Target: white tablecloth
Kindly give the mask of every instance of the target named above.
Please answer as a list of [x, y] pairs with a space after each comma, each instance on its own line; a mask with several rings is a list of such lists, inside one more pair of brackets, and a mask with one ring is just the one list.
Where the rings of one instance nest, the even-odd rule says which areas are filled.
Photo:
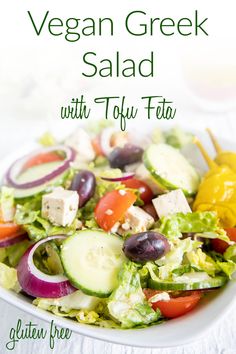
[[[165, 354], [173, 353], [178, 354], [236, 354], [236, 337], [235, 333], [236, 303], [234, 308], [202, 339], [193, 343], [176, 348], [156, 349], [145, 349], [121, 346], [92, 339], [73, 334], [70, 340], [66, 341], [61, 340], [56, 342], [54, 350], [50, 350], [48, 341], [44, 340], [21, 340], [16, 346], [14, 353], [29, 354], [63, 353], [74, 354]], [[181, 124], [201, 130], [205, 128], [206, 124], [213, 129], [215, 133], [223, 137], [236, 141], [236, 116], [232, 114], [217, 115], [190, 111], [188, 117], [184, 119], [181, 117], [176, 120], [176, 124]], [[6, 121], [2, 120], [1, 125], [0, 152], [0, 159], [21, 144], [28, 140], [30, 136], [35, 136], [41, 131], [45, 130], [45, 122], [35, 122], [30, 124], [13, 120]], [[37, 323], [39, 327], [49, 328], [48, 324], [21, 311], [9, 305], [5, 301], [0, 301], [0, 354], [10, 353], [5, 346], [9, 339], [9, 333], [11, 328], [16, 326], [17, 319], [21, 319], [26, 325], [30, 321]]]

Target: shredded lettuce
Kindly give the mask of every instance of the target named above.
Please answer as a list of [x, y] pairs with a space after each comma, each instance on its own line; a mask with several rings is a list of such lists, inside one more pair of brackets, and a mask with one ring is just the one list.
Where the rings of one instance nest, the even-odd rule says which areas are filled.
[[123, 266], [119, 274], [119, 285], [113, 292], [108, 300], [108, 309], [111, 316], [117, 321], [121, 323], [121, 328], [131, 328], [137, 326], [150, 324], [157, 321], [160, 316], [160, 311], [155, 312], [150, 306], [147, 301], [141, 287], [140, 278], [138, 271], [138, 267], [135, 263], [131, 262], [126, 262]]
[[14, 189], [3, 186], [1, 187], [0, 196], [0, 220], [2, 220], [5, 222], [12, 221], [14, 218], [15, 211], [14, 202]]
[[0, 286], [1, 286], [6, 289], [10, 290], [10, 289], [15, 291], [18, 292], [20, 291], [20, 287], [17, 278], [17, 273], [16, 269], [12, 268], [8, 266], [3, 263], [0, 263]]
[[186, 256], [191, 265], [191, 266], [195, 267], [198, 271], [203, 271], [207, 273], [208, 275], [213, 276], [218, 273], [224, 273], [231, 279], [232, 275], [236, 270], [236, 263], [235, 263], [229, 258], [225, 257], [225, 255], [222, 255], [215, 252], [209, 252], [209, 254], [204, 252], [200, 249], [195, 250], [197, 251], [188, 252]]
[[215, 237], [220, 238], [227, 242], [231, 242], [230, 241], [226, 234], [223, 230], [219, 228], [218, 223], [218, 218], [216, 212], [211, 212], [205, 211], [207, 212], [196, 212], [184, 214], [183, 213], [179, 213], [165, 217], [161, 218], [160, 223], [159, 231], [165, 235], [168, 239], [173, 240], [181, 237], [183, 233], [202, 233], [213, 232], [215, 233]]
[[236, 264], [236, 244], [229, 246], [224, 253], [224, 255], [223, 255], [225, 260], [230, 261], [228, 260], [235, 262]]
[[4, 261], [6, 258], [7, 257], [6, 248], [0, 248], [0, 262], [4, 262]]
[[176, 240], [175, 243], [171, 245], [171, 250], [164, 256], [155, 262], [159, 267], [158, 270], [159, 278], [163, 280], [171, 279], [172, 277], [172, 271], [178, 268], [182, 265], [184, 254], [192, 251], [196, 249], [202, 245], [202, 243], [198, 241], [190, 239], [191, 238], [185, 238], [187, 239], [180, 240]]
[[89, 132], [95, 134], [93, 135], [97, 135], [99, 134], [106, 128], [114, 126], [114, 125], [111, 121], [104, 119], [99, 119], [101, 120], [94, 121], [93, 124], [89, 124], [86, 126], [86, 130]]
[[216, 262], [219, 268], [227, 275], [229, 279], [231, 279], [233, 274], [236, 270], [236, 263], [234, 263], [234, 262], [230, 260], [226, 262], [222, 262], [218, 261]]
[[86, 310], [90, 311], [95, 310], [98, 305], [101, 301], [101, 299], [96, 297], [87, 295], [82, 292], [81, 290], [78, 290], [73, 293], [59, 298], [38, 298], [34, 300], [34, 304], [43, 309], [47, 310], [51, 306], [56, 306], [60, 307], [62, 312], [69, 312], [72, 310]]
[[75, 219], [73, 223], [69, 226], [65, 227], [60, 226], [56, 226], [52, 224], [47, 220], [38, 216], [33, 224], [29, 224], [23, 225], [24, 228], [28, 234], [29, 238], [35, 242], [40, 240], [40, 239], [59, 234], [64, 234], [69, 236], [74, 234], [77, 228], [77, 220]]
[[75, 219], [71, 226], [66, 227], [56, 226], [51, 223], [47, 220], [41, 217], [41, 211], [42, 195], [36, 195], [36, 196], [20, 201], [16, 208], [16, 212], [14, 220], [16, 224], [21, 225], [28, 234], [29, 238], [35, 242], [52, 235], [61, 234], [72, 235], [76, 231], [77, 227], [77, 220]]
[[233, 274], [236, 270], [236, 253], [235, 255], [236, 249], [236, 244], [233, 245], [228, 247], [224, 254], [221, 254], [211, 250], [207, 252], [210, 257], [215, 261], [221, 272], [225, 273], [229, 278], [230, 279], [231, 279]]
[[191, 265], [192, 266], [196, 267], [199, 270], [203, 271], [212, 276], [215, 276], [215, 272], [216, 273], [220, 271], [219, 267], [215, 261], [208, 255], [205, 253], [199, 248], [197, 250], [193, 251], [187, 253], [187, 258]]
[[45, 298], [36, 298], [33, 302], [34, 305], [40, 308], [51, 312], [61, 317], [69, 317], [74, 319], [81, 323], [87, 324], [94, 325], [107, 328], [118, 328], [119, 326], [112, 320], [107, 316], [107, 310], [106, 305], [104, 299], [102, 299], [84, 294], [82, 291], [78, 290], [70, 295], [55, 299]]
[[35, 222], [37, 220], [37, 216], [40, 215], [40, 210], [34, 211], [36, 210], [32, 210], [32, 207], [27, 203], [24, 205], [17, 205], [16, 212], [14, 220], [18, 225], [30, 224]]
[[32, 243], [28, 240], [25, 240], [21, 242], [5, 248], [6, 256], [4, 262], [5, 263], [9, 264], [12, 267], [16, 267], [18, 264], [21, 258], [25, 252]]
[[165, 143], [174, 147], [180, 149], [189, 144], [192, 143], [193, 139], [193, 135], [191, 133], [183, 131], [180, 127], [175, 127], [167, 131], [163, 131], [158, 127], [156, 128], [155, 128], [152, 134], [152, 140], [155, 144], [164, 143]]
[[182, 129], [178, 127], [175, 127], [165, 132], [165, 139], [166, 143], [176, 148], [180, 149], [187, 145], [192, 143], [193, 141], [193, 136], [191, 133], [183, 131]]
[[156, 144], [165, 143], [165, 139], [164, 132], [158, 127], [156, 127], [152, 132], [151, 138], [153, 143]]
[[57, 142], [53, 135], [49, 132], [45, 132], [39, 139], [38, 141], [41, 145], [45, 147], [52, 146], [57, 144]]
[[172, 275], [176, 276], [180, 276], [186, 273], [195, 272], [201, 271], [199, 270], [195, 267], [189, 264], [184, 264], [177, 268], [172, 271]]

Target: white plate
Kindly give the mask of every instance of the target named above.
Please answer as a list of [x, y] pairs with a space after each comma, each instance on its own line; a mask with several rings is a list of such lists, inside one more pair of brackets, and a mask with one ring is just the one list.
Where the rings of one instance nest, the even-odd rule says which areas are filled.
[[[158, 348], [165, 347], [178, 346], [192, 341], [203, 335], [206, 331], [225, 315], [233, 304], [236, 291], [236, 283], [233, 281], [227, 284], [225, 288], [210, 294], [203, 299], [200, 304], [195, 310], [184, 316], [164, 323], [163, 324], [142, 329], [130, 330], [107, 329], [81, 324], [72, 320], [58, 317], [50, 313], [37, 308], [31, 304], [30, 300], [25, 296], [8, 291], [0, 287], [0, 298], [28, 313], [45, 320], [49, 322], [53, 319], [56, 324], [62, 327], [66, 327], [79, 334], [119, 344], [143, 347], [154, 347]], [[36, 145], [32, 144], [18, 150], [16, 153], [12, 154], [0, 162], [0, 171], [5, 171], [11, 162], [24, 154]], [[191, 156], [199, 168], [202, 169], [204, 165], [197, 151], [191, 148]], [[236, 145], [227, 141], [222, 141], [222, 146], [228, 149], [236, 150]], [[197, 135], [200, 137], [206, 147], [210, 147], [209, 141], [205, 134], [199, 133]]]

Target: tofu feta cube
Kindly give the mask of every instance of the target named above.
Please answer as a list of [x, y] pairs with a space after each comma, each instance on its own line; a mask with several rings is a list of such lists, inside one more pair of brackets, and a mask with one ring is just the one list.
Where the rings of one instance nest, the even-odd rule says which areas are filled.
[[153, 217], [144, 211], [144, 210], [139, 207], [135, 206], [132, 206], [126, 211], [124, 223], [120, 227], [125, 231], [143, 232], [150, 228], [153, 225], [154, 221]]
[[75, 218], [78, 209], [79, 201], [79, 197], [77, 192], [75, 191], [66, 190], [60, 187], [54, 189], [54, 191], [50, 193], [43, 196], [42, 201], [42, 216], [50, 221], [53, 225], [59, 225], [64, 227], [66, 226], [70, 226]]
[[178, 189], [162, 195], [152, 200], [152, 202], [157, 213], [160, 219], [161, 218], [172, 214], [181, 213], [179, 212], [186, 214], [192, 211], [191, 210], [191, 209], [184, 194], [182, 190]]
[[78, 129], [71, 135], [65, 140], [65, 145], [72, 147], [77, 153], [77, 157], [76, 160], [81, 162], [91, 162], [95, 157], [95, 152], [92, 145], [90, 137], [85, 130], [81, 129]]

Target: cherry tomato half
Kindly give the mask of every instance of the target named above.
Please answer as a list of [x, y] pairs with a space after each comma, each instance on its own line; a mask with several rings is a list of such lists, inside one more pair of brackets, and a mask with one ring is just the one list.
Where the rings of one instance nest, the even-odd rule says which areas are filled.
[[20, 226], [13, 223], [0, 223], [0, 240], [2, 240], [6, 238], [13, 238], [18, 236], [23, 232]]
[[140, 193], [140, 197], [145, 204], [146, 204], [150, 203], [154, 196], [154, 195], [150, 187], [144, 182], [134, 178], [121, 182], [128, 188], [134, 189], [138, 189]]
[[[173, 318], [181, 316], [192, 310], [197, 304], [201, 298], [203, 292], [199, 291], [189, 291], [187, 292], [183, 292], [183, 293], [182, 297], [181, 295], [177, 297], [170, 297], [170, 300], [164, 301], [159, 301], [152, 303], [152, 307], [155, 311], [158, 307], [159, 308], [163, 316], [167, 318]], [[158, 291], [150, 289], [145, 289], [144, 292], [147, 299], [148, 299], [161, 292], [159, 291]]]
[[130, 191], [120, 190], [113, 190], [115, 191], [109, 192], [100, 199], [95, 209], [95, 218], [99, 226], [106, 231], [109, 231], [115, 224], [117, 222], [122, 219], [127, 209], [135, 202], [137, 198], [135, 194]]
[[46, 153], [42, 153], [32, 157], [24, 164], [23, 169], [24, 170], [25, 170], [32, 167], [46, 163], [54, 162], [63, 160], [64, 159], [55, 152], [48, 152]]
[[[229, 245], [228, 243], [222, 240], [218, 239], [212, 239], [211, 242], [211, 244], [214, 250], [219, 253], [223, 254], [225, 252]], [[236, 242], [236, 228], [228, 228], [224, 230], [226, 231], [226, 232], [231, 241], [232, 241]]]

